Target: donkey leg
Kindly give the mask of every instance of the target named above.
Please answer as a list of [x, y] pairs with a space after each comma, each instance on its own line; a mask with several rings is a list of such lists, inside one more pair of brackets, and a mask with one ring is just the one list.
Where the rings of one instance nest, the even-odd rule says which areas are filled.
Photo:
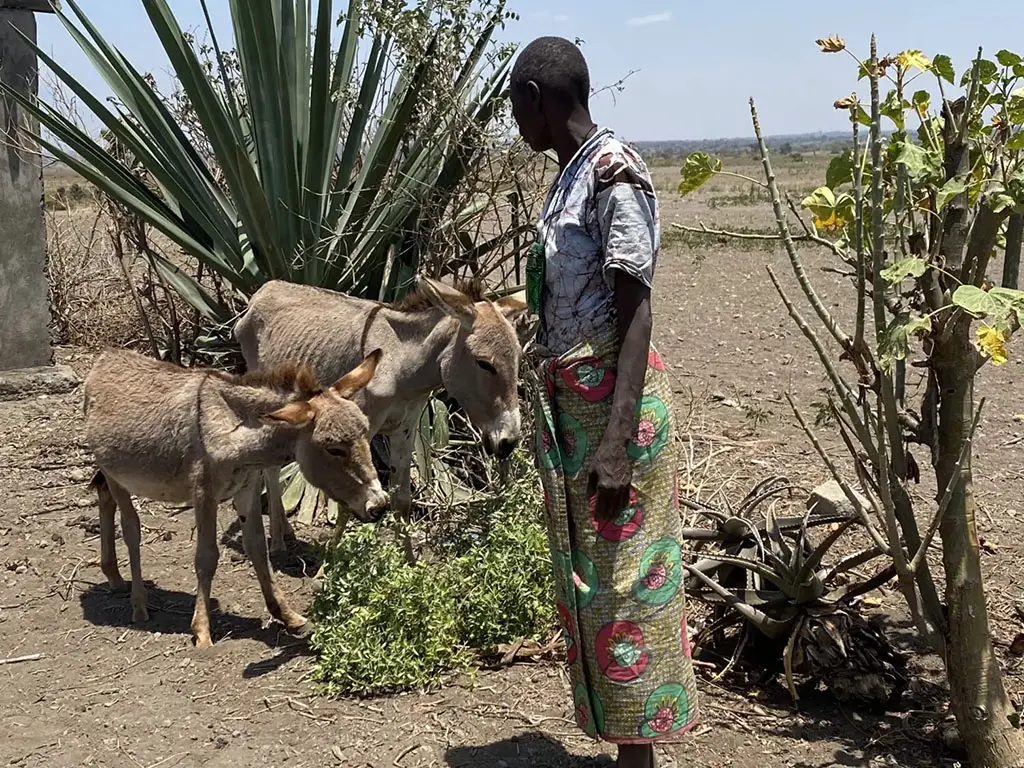
[[294, 538], [294, 533], [288, 520], [284, 509], [280, 481], [280, 471], [277, 467], [263, 471], [263, 477], [267, 491], [268, 507], [270, 522], [271, 553], [277, 555], [287, 551], [286, 538]]
[[133, 612], [133, 622], [145, 622], [149, 620], [146, 589], [144, 584], [141, 567], [141, 523], [130, 494], [126, 489], [108, 479], [110, 491], [120, 511], [122, 535], [129, 553], [131, 576], [131, 601]]
[[415, 443], [415, 435], [420, 416], [420, 410], [412, 409], [415, 415], [405, 419], [398, 431], [390, 436], [391, 504], [396, 517], [407, 521], [411, 519], [411, 472]]
[[209, 617], [210, 609], [210, 588], [218, 565], [219, 551], [216, 532], [217, 504], [215, 499], [210, 499], [204, 491], [200, 490], [194, 494], [194, 506], [196, 526], [196, 539], [195, 568], [197, 579], [197, 591], [194, 612], [191, 624], [197, 648], [207, 648], [212, 646]]
[[415, 432], [422, 409], [411, 409], [409, 418], [404, 421], [397, 433], [391, 435], [391, 464], [392, 506], [402, 536], [406, 559], [409, 564], [416, 563], [416, 557], [409, 527], [411, 520], [411, 469], [415, 444]]
[[287, 603], [277, 588], [271, 571], [267, 548], [266, 537], [259, 505], [260, 476], [257, 472], [235, 498], [235, 505], [242, 526], [244, 547], [256, 573], [267, 608], [273, 617], [282, 623], [293, 633], [304, 634], [309, 627], [307, 619], [292, 609]]
[[125, 589], [126, 585], [118, 569], [115, 540], [115, 514], [117, 506], [105, 476], [100, 476], [95, 484], [98, 497], [101, 547], [100, 563], [101, 570], [106, 577], [111, 590], [120, 591]]

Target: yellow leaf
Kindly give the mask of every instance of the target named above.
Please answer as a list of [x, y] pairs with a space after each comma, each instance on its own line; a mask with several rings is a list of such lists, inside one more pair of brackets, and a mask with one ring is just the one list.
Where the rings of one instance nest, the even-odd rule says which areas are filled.
[[930, 60], [920, 50], [910, 49], [900, 53], [897, 57], [897, 62], [900, 68], [905, 71], [914, 68], [924, 71], [930, 70], [932, 65]]
[[994, 365], [1001, 365], [1007, 362], [1008, 356], [1006, 344], [1007, 340], [1003, 333], [999, 329], [985, 325], [979, 327], [977, 332], [978, 336], [979, 345], [983, 353], [989, 357]]
[[882, 599], [875, 597], [865, 597], [862, 601], [862, 606], [870, 608], [876, 608], [882, 606]]
[[846, 220], [841, 216], [839, 216], [834, 209], [828, 218], [821, 218], [817, 216], [813, 216], [813, 223], [816, 229], [820, 231], [836, 231], [846, 226]]

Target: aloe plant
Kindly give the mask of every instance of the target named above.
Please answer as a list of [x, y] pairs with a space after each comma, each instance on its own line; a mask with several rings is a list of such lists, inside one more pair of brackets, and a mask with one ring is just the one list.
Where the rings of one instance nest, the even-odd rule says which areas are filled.
[[[34, 137], [48, 151], [171, 240], [234, 288], [234, 300], [244, 300], [263, 283], [274, 278], [328, 287], [381, 299], [400, 293], [418, 267], [421, 215], [443, 211], [471, 163], [487, 127], [499, 110], [511, 51], [485, 58], [493, 33], [504, 18], [503, 2], [498, 2], [445, 88], [446, 104], [424, 101], [438, 91], [432, 67], [443, 36], [461, 34], [458, 29], [436, 30], [416, 56], [403, 55], [395, 69], [395, 27], [369, 24], [361, 0], [349, 0], [338, 45], [330, 40], [335, 19], [332, 0], [230, 0], [239, 77], [229, 77], [223, 50], [210, 27], [217, 65], [208, 71], [165, 0], [141, 0], [152, 25], [203, 131], [205, 154], [174, 119], [152, 82], [106, 40], [74, 0], [55, 13], [115, 94], [117, 107], [108, 106], [37, 45], [36, 54], [145, 171], [142, 175], [48, 104], [5, 90], [39, 120], [50, 136]], [[235, 313], [231, 300], [220, 301], [164, 255], [154, 254], [155, 265], [172, 288], [210, 320], [224, 323]], [[430, 15], [432, 2], [418, 9]]]
[[[812, 507], [802, 516], [779, 517], [774, 513], [778, 497], [795, 489], [785, 477], [774, 477], [757, 484], [735, 509], [724, 512], [684, 498], [680, 502], [714, 524], [714, 529], [686, 528], [683, 534], [704, 557], [688, 567], [687, 594], [713, 606], [711, 621], [694, 637], [697, 647], [723, 637], [724, 630], [739, 625], [734, 651], [721, 676], [730, 671], [746, 648], [759, 644], [749, 635], [752, 629], [768, 642], [760, 644], [780, 649], [788, 687], [795, 700], [799, 698], [793, 676], [800, 671], [825, 684], [841, 699], [854, 699], [874, 706], [890, 704], [906, 687], [905, 659], [891, 648], [883, 635], [865, 622], [853, 608], [853, 600], [892, 580], [896, 571], [888, 565], [867, 578], [851, 578], [852, 571], [881, 557], [883, 552], [874, 546], [839, 557], [834, 556], [835, 547], [846, 532], [860, 522], [857, 516], [816, 514]], [[811, 539], [812, 530], [828, 526], [829, 531], [816, 542]], [[757, 508], [767, 503], [764, 513], [757, 517]], [[714, 551], [704, 552], [711, 544], [717, 545]]]

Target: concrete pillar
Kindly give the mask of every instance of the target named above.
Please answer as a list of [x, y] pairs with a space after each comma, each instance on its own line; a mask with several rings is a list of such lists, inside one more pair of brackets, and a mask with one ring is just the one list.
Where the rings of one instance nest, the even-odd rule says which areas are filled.
[[[50, 313], [48, 299], [41, 163], [35, 148], [19, 127], [38, 133], [38, 125], [15, 101], [6, 97], [0, 98], [0, 132], [4, 142], [0, 149], [0, 380], [0, 396], [14, 396], [27, 389], [25, 394], [67, 388], [67, 371], [52, 369], [53, 353], [49, 336]], [[18, 31], [35, 41], [36, 23], [33, 11], [49, 9], [46, 0], [0, 0], [0, 76], [4, 83], [29, 96], [36, 96], [38, 84], [38, 62], [35, 54]], [[53, 386], [46, 384], [52, 378]]]
[[[50, 318], [47, 296], [46, 250], [42, 202], [42, 177], [40, 160], [26, 144], [28, 138], [17, 129], [19, 125], [38, 133], [38, 125], [11, 99], [5, 97], [0, 104], [0, 118], [5, 144], [0, 155], [0, 319], [0, 371], [50, 365], [53, 361], [48, 329]], [[36, 27], [34, 15], [31, 11], [0, 10], [0, 75], [4, 83], [28, 95], [34, 95], [37, 87], [37, 62], [35, 54], [19, 36], [17, 29], [35, 39]]]

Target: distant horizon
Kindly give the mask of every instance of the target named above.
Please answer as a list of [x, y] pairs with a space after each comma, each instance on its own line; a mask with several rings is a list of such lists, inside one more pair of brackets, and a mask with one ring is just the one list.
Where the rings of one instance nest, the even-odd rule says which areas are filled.
[[[920, 48], [927, 56], [949, 55], [961, 73], [982, 45], [989, 56], [1003, 47], [1021, 47], [1014, 32], [1024, 24], [1024, 3], [1002, 3], [986, 7], [984, 14], [961, 14], [952, 0], [915, 0], [895, 6], [881, 0], [864, 0], [852, 16], [844, 6], [822, 6], [806, 0], [793, 0], [784, 6], [728, 0], [715, 4], [683, 4], [654, 0], [641, 0], [628, 7], [605, 0], [508, 0], [508, 9], [518, 14], [497, 33], [498, 41], [519, 46], [544, 34], [579, 40], [589, 65], [592, 82], [601, 93], [592, 100], [594, 118], [628, 140], [639, 142], [723, 141], [752, 135], [748, 99], [755, 96], [763, 129], [772, 136], [827, 134], [847, 128], [848, 116], [833, 108], [834, 101], [855, 89], [866, 104], [865, 81], [858, 81], [856, 63], [847, 55], [824, 56], [814, 41], [832, 34], [842, 35], [853, 53], [864, 55], [872, 32], [880, 32], [879, 47], [887, 53]], [[114, 46], [141, 71], [153, 72], [162, 86], [170, 82], [168, 61], [141, 3], [79, 0], [79, 5]], [[51, 14], [38, 16], [39, 45], [95, 94], [105, 98], [110, 91], [86, 55]], [[199, 0], [167, 0], [183, 28], [202, 33], [207, 28]], [[225, 0], [211, 0], [208, 5], [214, 27], [226, 45], [231, 37], [230, 4]], [[957, 12], [957, 24], [948, 24], [945, 11]]]

